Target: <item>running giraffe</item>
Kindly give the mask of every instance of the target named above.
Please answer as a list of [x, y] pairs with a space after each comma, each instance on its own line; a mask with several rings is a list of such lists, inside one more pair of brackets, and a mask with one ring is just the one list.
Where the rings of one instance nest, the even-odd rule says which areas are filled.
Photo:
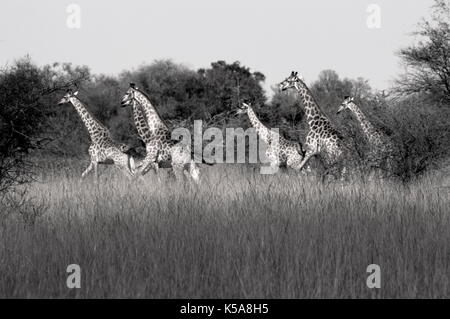
[[346, 96], [337, 111], [338, 114], [346, 109], [350, 110], [355, 116], [361, 127], [365, 137], [370, 146], [369, 158], [374, 166], [378, 168], [383, 168], [391, 171], [394, 167], [394, 159], [395, 149], [393, 141], [386, 135], [376, 128], [367, 118], [355, 102], [353, 97]]
[[88, 111], [83, 103], [82, 103], [77, 96], [79, 91], [74, 92], [69, 88], [66, 93], [57, 105], [61, 105], [71, 103], [74, 107], [87, 129], [91, 140], [91, 144], [88, 151], [90, 156], [90, 164], [86, 170], [82, 173], [82, 177], [85, 177], [92, 169], [97, 176], [97, 168], [98, 164], [106, 164], [108, 160], [113, 161], [113, 163], [123, 170], [130, 176], [134, 175], [134, 158], [124, 153], [127, 148], [125, 144], [116, 143], [112, 138], [108, 129], [104, 126]]
[[160, 164], [170, 163], [177, 179], [179, 179], [182, 171], [186, 176], [188, 173], [195, 182], [199, 182], [199, 170], [191, 156], [191, 151], [189, 146], [176, 141], [172, 140], [170, 131], [167, 126], [162, 120], [156, 109], [152, 105], [147, 95], [137, 88], [134, 83], [130, 83], [130, 87], [122, 98], [121, 103], [122, 107], [132, 104], [134, 121], [139, 135], [146, 146], [146, 156], [140, 165], [140, 174], [145, 175], [150, 169], [154, 169], [157, 173]]
[[[299, 166], [301, 170], [314, 155], [319, 155], [329, 167], [333, 166], [341, 160], [343, 155], [343, 140], [341, 135], [333, 126], [328, 118], [318, 105], [304, 81], [296, 72], [292, 71], [290, 76], [280, 83], [280, 89], [283, 91], [294, 87], [299, 93], [302, 99], [305, 110], [307, 122], [309, 126], [309, 131], [306, 137], [306, 141], [304, 147], [306, 151], [303, 161]], [[340, 173], [342, 179], [346, 173], [346, 169], [344, 166]]]
[[261, 122], [250, 105], [246, 103], [242, 103], [238, 108], [237, 114], [247, 113], [251, 124], [255, 128], [257, 135], [267, 144], [266, 155], [270, 162], [270, 166], [274, 169], [283, 166], [290, 167], [296, 169], [298, 169], [303, 158], [304, 152], [301, 144], [296, 142], [289, 141], [283, 137], [277, 132], [270, 129]]

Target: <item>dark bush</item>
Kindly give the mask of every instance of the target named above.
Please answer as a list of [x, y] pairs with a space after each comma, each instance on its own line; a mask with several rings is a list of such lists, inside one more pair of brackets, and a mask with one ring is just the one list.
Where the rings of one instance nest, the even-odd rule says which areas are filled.
[[12, 187], [28, 182], [32, 176], [32, 163], [29, 159], [29, 154], [34, 151], [43, 147], [50, 139], [45, 137], [44, 133], [48, 128], [48, 120], [52, 112], [47, 106], [48, 98], [52, 97], [56, 92], [65, 88], [74, 82], [62, 82], [53, 77], [54, 73], [48, 67], [40, 68], [33, 64], [29, 58], [26, 57], [17, 61], [12, 65], [1, 70], [0, 77], [0, 193], [4, 193]]

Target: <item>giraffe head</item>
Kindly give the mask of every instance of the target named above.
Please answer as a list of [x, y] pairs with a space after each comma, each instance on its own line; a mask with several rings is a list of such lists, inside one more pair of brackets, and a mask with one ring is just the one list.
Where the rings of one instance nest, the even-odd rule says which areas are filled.
[[125, 107], [131, 104], [135, 99], [135, 94], [138, 89], [135, 84], [136, 83], [130, 83], [130, 87], [129, 88], [124, 95], [121, 100], [121, 106], [124, 107]]
[[353, 103], [354, 105], [354, 97], [345, 96], [344, 99], [344, 100], [339, 107], [337, 111], [337, 115], [338, 114], [345, 109], [349, 108]]
[[300, 82], [304, 82], [304, 80], [301, 75], [298, 75], [298, 72], [296, 72], [292, 71], [290, 76], [288, 77], [283, 81], [279, 84], [279, 88], [283, 91], [287, 89], [292, 88], [298, 89]]
[[250, 106], [251, 105], [246, 103], [244, 102], [243, 101], [242, 105], [238, 105], [238, 110], [237, 108], [236, 114], [242, 114], [246, 113], [248, 109]]
[[72, 101], [72, 99], [74, 99], [78, 93], [78, 91], [73, 92], [72, 89], [68, 89], [63, 97], [58, 103], [58, 105], [62, 105], [64, 104], [71, 103]]

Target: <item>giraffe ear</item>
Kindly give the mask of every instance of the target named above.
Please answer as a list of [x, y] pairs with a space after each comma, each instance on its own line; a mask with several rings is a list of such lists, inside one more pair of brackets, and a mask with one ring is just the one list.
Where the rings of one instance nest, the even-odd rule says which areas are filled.
[[354, 101], [354, 97], [351, 97], [350, 101]]
[[78, 95], [78, 91], [76, 91], [72, 94], [75, 96]]

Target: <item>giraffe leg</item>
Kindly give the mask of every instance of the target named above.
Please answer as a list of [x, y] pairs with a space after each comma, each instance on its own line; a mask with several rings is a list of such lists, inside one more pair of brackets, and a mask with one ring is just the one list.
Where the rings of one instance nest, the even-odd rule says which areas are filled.
[[143, 163], [143, 159], [142, 161], [135, 161], [135, 159], [130, 155], [128, 155], [127, 161], [127, 165], [123, 165], [122, 170], [123, 168], [130, 179], [139, 179], [141, 182], [145, 180], [143, 176], [143, 175], [138, 173]]
[[274, 174], [278, 172], [280, 164], [279, 154], [275, 151], [274, 151], [272, 147], [268, 147], [265, 155], [269, 162], [269, 166], [264, 165], [260, 167], [260, 173], [263, 174]]
[[311, 158], [312, 157], [318, 153], [315, 152], [308, 152], [306, 153], [304, 158], [300, 164], [297, 169], [300, 170], [302, 170], [305, 165]]
[[[293, 157], [295, 158], [289, 158], [286, 163], [287, 167], [292, 168], [290, 169], [298, 170], [299, 167], [302, 161], [301, 158]], [[309, 165], [306, 167], [307, 168], [300, 171], [302, 175], [307, 175], [307, 173], [310, 173], [310, 167]]]
[[175, 170], [172, 166], [168, 171], [168, 178], [172, 179], [170, 180], [176, 180], [174, 181], [178, 180], [178, 178], [176, 174], [175, 175]]
[[146, 156], [142, 162], [140, 166], [140, 173], [141, 175], [145, 175], [151, 169], [153, 169], [157, 175], [158, 172], [158, 168], [159, 168], [157, 161], [158, 152], [148, 152]]
[[149, 170], [153, 169], [157, 175], [159, 167], [157, 163], [152, 159], [147, 158], [145, 159], [144, 159], [143, 163], [141, 166], [140, 174], [143, 175], [147, 174]]
[[97, 162], [93, 161], [92, 161], [87, 168], [82, 174], [82, 178], [84, 178], [93, 168], [96, 176], [97, 174]]
[[140, 170], [140, 175], [145, 175], [151, 169], [155, 170], [155, 175], [156, 173], [157, 175], [159, 166], [158, 165], [158, 161], [160, 154], [160, 145], [156, 142], [151, 145], [147, 145], [147, 152], [146, 156], [142, 162]]
[[280, 168], [279, 162], [276, 160], [272, 160], [270, 163], [270, 170], [270, 174], [275, 174]]
[[84, 178], [93, 168], [96, 176], [97, 175], [97, 171], [98, 159], [98, 150], [94, 145], [90, 145], [88, 151], [90, 158], [91, 161], [89, 165], [86, 169], [82, 174], [82, 178]]
[[94, 164], [94, 173], [96, 177], [97, 179], [99, 175], [98, 170], [98, 164], [96, 161]]
[[187, 173], [184, 169], [183, 165], [175, 164], [177, 163], [172, 163], [172, 168], [171, 173], [173, 177], [176, 181], [183, 181], [184, 176], [187, 177]]
[[192, 159], [189, 165], [189, 174], [193, 181], [198, 184], [200, 179], [200, 172], [198, 167], [195, 163]]
[[143, 175], [140, 173], [139, 172], [141, 171], [141, 167], [145, 164], [144, 161], [145, 160], [135, 160], [135, 165], [133, 171], [134, 169], [134, 176], [138, 178], [140, 181], [144, 181]]
[[188, 167], [188, 165], [183, 163], [172, 162], [172, 168], [171, 173], [175, 180], [180, 181], [185, 180], [183, 179], [189, 180], [193, 179], [196, 183], [197, 181], [196, 179], [198, 176], [192, 174], [192, 168]]
[[175, 167], [174, 171], [177, 177], [177, 179], [185, 179], [188, 181], [193, 182], [196, 184], [200, 183], [199, 182], [199, 170], [197, 166], [196, 167], [193, 161], [191, 163], [180, 166], [175, 166]]
[[126, 162], [124, 166], [125, 171], [131, 179], [135, 174], [135, 165], [134, 158], [130, 155], [124, 154], [125, 156]]
[[121, 153], [120, 155], [119, 153], [117, 159], [114, 160], [114, 162], [121, 170], [122, 171], [126, 173], [129, 178], [131, 178], [135, 175], [134, 168], [134, 159], [130, 156], [126, 155], [128, 154]]
[[343, 183], [344, 182], [347, 180], [348, 176], [347, 168], [344, 166], [343, 166], [340, 172], [340, 179]]
[[189, 148], [185, 146], [180, 144], [176, 144], [171, 148], [172, 165], [173, 171], [178, 180], [180, 175], [185, 177], [189, 180], [193, 180], [197, 184], [199, 180], [199, 170], [194, 161], [191, 157], [191, 153]]

